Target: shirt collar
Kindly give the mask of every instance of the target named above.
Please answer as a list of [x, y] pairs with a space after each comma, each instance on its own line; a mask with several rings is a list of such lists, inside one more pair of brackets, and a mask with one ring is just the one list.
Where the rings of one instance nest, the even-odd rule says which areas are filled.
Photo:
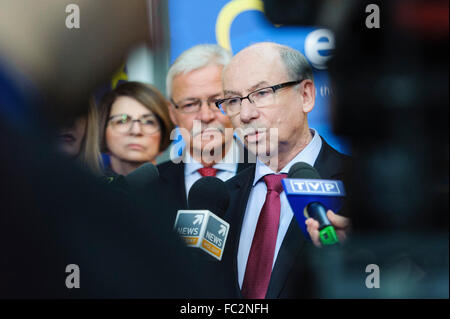
[[[223, 171], [234, 173], [237, 171], [237, 162], [239, 158], [239, 148], [236, 142], [233, 137], [231, 146], [226, 154], [223, 159], [219, 162], [213, 165], [212, 167], [217, 169]], [[185, 176], [195, 173], [199, 169], [203, 167], [203, 165], [197, 161], [191, 156], [190, 152], [186, 150], [184, 159], [185, 167]]]
[[[289, 170], [295, 163], [300, 162], [304, 162], [314, 167], [314, 165], [322, 146], [322, 141], [319, 135], [315, 129], [310, 129], [310, 131], [313, 136], [312, 140], [308, 144], [305, 148], [301, 151], [281, 170], [279, 174], [283, 173], [288, 174]], [[276, 174], [267, 165], [262, 162], [257, 158], [255, 172], [255, 177], [253, 183], [253, 187], [263, 176], [271, 174]]]

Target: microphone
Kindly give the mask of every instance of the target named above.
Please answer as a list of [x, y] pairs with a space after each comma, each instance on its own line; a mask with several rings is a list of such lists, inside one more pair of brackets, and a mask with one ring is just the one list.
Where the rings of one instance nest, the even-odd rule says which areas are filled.
[[108, 176], [104, 176], [100, 177], [101, 181], [111, 186], [116, 190], [128, 195], [132, 192], [134, 193], [143, 192], [148, 192], [149, 189], [151, 189], [153, 183], [157, 181], [159, 174], [158, 170], [153, 164], [149, 163], [145, 163], [127, 175], [126, 176], [120, 175]]
[[305, 162], [300, 162], [293, 165], [289, 171], [287, 178], [282, 181], [288, 201], [301, 228], [305, 236], [310, 239], [305, 223], [306, 219], [310, 217], [319, 222], [319, 236], [320, 240], [323, 245], [332, 245], [339, 242], [336, 232], [334, 228], [328, 219], [326, 213], [328, 208], [334, 211], [338, 211], [342, 206], [343, 200], [345, 196], [345, 189], [342, 181], [334, 180], [323, 180], [315, 168]]
[[155, 165], [150, 163], [143, 164], [127, 175], [125, 177], [125, 181], [127, 184], [128, 188], [133, 194], [138, 195], [148, 194], [152, 192], [155, 188], [155, 184], [159, 177], [159, 172]]
[[188, 204], [189, 210], [179, 210], [175, 219], [174, 229], [185, 242], [188, 247], [193, 247], [198, 248], [218, 260], [221, 260], [225, 246], [230, 227], [228, 223], [222, 219], [229, 205], [230, 197], [227, 187], [223, 181], [215, 177], [203, 177], [193, 184], [188, 195]]
[[125, 176], [125, 180], [129, 187], [132, 191], [137, 192], [147, 191], [152, 188], [152, 184], [156, 182], [159, 176], [158, 170], [153, 164], [149, 163], [145, 163], [127, 175]]

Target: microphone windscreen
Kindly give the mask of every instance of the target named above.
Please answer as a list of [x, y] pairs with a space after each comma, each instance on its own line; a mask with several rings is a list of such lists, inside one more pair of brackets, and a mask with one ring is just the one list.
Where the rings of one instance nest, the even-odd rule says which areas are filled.
[[158, 179], [159, 175], [158, 169], [154, 165], [150, 163], [145, 163], [127, 175], [126, 174], [125, 179], [130, 186], [135, 189], [142, 189], [150, 185]]
[[203, 177], [194, 183], [189, 192], [188, 197], [188, 207], [192, 210], [208, 210], [222, 218], [224, 215], [229, 205], [230, 197], [227, 187], [223, 181], [215, 177]]
[[290, 169], [288, 173], [288, 178], [310, 179], [321, 179], [321, 177], [316, 169], [310, 165], [304, 162], [298, 162], [293, 165]]

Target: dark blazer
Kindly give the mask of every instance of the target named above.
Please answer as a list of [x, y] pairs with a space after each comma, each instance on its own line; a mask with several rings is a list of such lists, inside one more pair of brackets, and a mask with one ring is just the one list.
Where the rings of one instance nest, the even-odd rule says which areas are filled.
[[[183, 209], [187, 209], [187, 202], [184, 171], [185, 165], [183, 162], [176, 164], [171, 161], [169, 161], [156, 165], [159, 171], [158, 194], [160, 201], [166, 203], [167, 213], [172, 216], [174, 221], [176, 216], [177, 210]], [[243, 154], [242, 158], [244, 162], [242, 163], [238, 163], [237, 172], [238, 173], [255, 164], [248, 163], [249, 159], [248, 151], [237, 141], [241, 154]]]
[[[312, 252], [314, 247], [304, 236], [294, 216], [279, 251], [272, 273], [267, 293], [266, 298], [305, 298], [314, 296], [315, 282], [308, 265], [305, 261], [305, 256]], [[255, 174], [255, 168], [251, 167], [244, 170], [227, 182], [231, 195], [230, 205], [224, 218], [230, 223], [230, 231], [222, 262], [223, 270], [229, 273], [233, 294], [230, 298], [242, 298], [238, 283], [237, 256], [242, 223]], [[314, 166], [323, 179], [343, 179], [343, 168], [349, 157], [338, 152], [329, 145], [322, 139], [322, 147]]]

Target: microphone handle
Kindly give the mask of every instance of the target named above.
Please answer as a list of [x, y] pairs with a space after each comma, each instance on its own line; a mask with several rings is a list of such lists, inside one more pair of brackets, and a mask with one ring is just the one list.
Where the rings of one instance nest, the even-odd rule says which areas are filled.
[[339, 243], [338, 237], [334, 228], [330, 222], [326, 214], [326, 209], [321, 203], [317, 202], [313, 202], [308, 204], [307, 209], [308, 215], [319, 223], [319, 236], [320, 240], [323, 245], [333, 245]]

